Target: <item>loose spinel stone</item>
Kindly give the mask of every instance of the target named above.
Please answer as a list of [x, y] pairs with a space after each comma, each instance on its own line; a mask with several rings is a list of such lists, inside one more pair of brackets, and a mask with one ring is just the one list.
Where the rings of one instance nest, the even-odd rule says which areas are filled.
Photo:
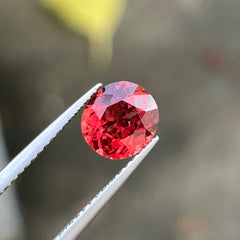
[[96, 152], [105, 157], [113, 159], [123, 159], [134, 155], [142, 150], [151, 140], [156, 132], [159, 119], [159, 114], [157, 104], [151, 95], [142, 87], [135, 83], [124, 81], [120, 81], [109, 84], [102, 88], [95, 94], [92, 96], [82, 114], [81, 127], [83, 135], [86, 141]]

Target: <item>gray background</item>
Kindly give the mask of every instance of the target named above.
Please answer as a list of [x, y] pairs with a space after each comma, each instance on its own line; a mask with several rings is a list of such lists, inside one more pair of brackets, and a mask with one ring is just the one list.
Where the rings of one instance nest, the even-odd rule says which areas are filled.
[[[14, 156], [69, 105], [97, 82], [107, 83], [120, 80], [127, 80], [139, 83], [152, 93], [158, 104], [160, 112], [160, 120], [158, 132], [160, 142], [131, 177], [79, 239], [152, 240], [160, 239], [169, 240], [223, 240], [227, 239], [236, 240], [240, 238], [240, 187], [240, 162], [239, 158], [240, 128], [239, 124], [240, 110], [240, 79], [240, 1], [236, 0], [160, 0], [129, 0], [124, 18], [115, 36], [113, 61], [107, 69], [98, 71], [87, 63], [87, 42], [85, 38], [70, 32], [41, 9], [33, 0], [2, 0], [0, 4], [0, 109], [2, 117], [3, 128], [10, 157]], [[125, 165], [127, 161], [110, 161], [95, 154], [84, 141], [80, 132], [80, 113], [61, 133], [15, 183], [25, 234], [24, 239], [31, 240], [51, 239], [66, 223], [72, 217]]]

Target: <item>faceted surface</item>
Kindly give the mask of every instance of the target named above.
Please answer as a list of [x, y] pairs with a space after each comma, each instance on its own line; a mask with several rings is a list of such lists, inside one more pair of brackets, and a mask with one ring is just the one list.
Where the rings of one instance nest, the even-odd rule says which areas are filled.
[[105, 157], [113, 159], [123, 159], [134, 155], [142, 150], [151, 140], [156, 132], [159, 119], [159, 114], [157, 104], [151, 95], [142, 87], [135, 83], [124, 81], [120, 81], [109, 84], [102, 88], [95, 94], [92, 96], [82, 114], [81, 127], [83, 135], [86, 141], [96, 152]]

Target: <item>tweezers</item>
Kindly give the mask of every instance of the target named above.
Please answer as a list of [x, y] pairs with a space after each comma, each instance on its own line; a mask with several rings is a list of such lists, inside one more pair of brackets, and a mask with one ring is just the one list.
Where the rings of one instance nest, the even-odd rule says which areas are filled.
[[[11, 161], [0, 173], [0, 195], [6, 190], [31, 163], [56, 136], [63, 128], [78, 112], [88, 101], [93, 94], [102, 86], [102, 83], [98, 83], [88, 91], [74, 103], [44, 130]], [[72, 240], [79, 236], [81, 233], [95, 217], [104, 206], [123, 184], [151, 150], [157, 142], [159, 138], [157, 135], [144, 149], [131, 160], [128, 163], [93, 199], [77, 214], [53, 240]]]

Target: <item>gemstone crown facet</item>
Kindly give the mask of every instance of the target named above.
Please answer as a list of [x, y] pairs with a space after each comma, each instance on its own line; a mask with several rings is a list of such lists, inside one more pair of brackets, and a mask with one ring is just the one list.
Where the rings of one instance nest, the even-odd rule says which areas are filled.
[[157, 126], [159, 121], [159, 114], [157, 104], [151, 95], [142, 87], [135, 83], [124, 81], [111, 83], [100, 89], [92, 96], [83, 112], [81, 122], [81, 127], [83, 135], [86, 141], [98, 154], [111, 159], [122, 159], [133, 156], [138, 153], [150, 142], [157, 130]]

